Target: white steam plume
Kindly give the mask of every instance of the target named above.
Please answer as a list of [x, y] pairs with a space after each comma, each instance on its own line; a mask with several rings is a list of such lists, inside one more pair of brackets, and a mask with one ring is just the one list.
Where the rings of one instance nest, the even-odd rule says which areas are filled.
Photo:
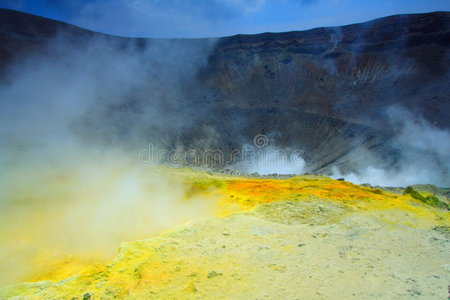
[[365, 183], [369, 183], [373, 185], [392, 186], [406, 186], [414, 184], [435, 184], [442, 187], [450, 187], [450, 131], [446, 129], [438, 128], [421, 117], [406, 109], [398, 106], [388, 108], [387, 113], [389, 125], [394, 130], [394, 137], [389, 143], [399, 154], [396, 166], [383, 166], [378, 162], [368, 162], [365, 167], [361, 168], [355, 172], [343, 174], [335, 167], [333, 177], [344, 177], [348, 180], [358, 184]]

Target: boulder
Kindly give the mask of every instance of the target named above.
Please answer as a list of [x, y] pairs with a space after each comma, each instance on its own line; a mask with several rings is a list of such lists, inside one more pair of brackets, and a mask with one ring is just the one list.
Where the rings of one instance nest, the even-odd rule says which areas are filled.
[[408, 186], [404, 192], [404, 194], [409, 194], [414, 198], [432, 206], [445, 209], [450, 210], [450, 199], [446, 196], [447, 189], [442, 189], [434, 185], [428, 184], [417, 184], [415, 185]]

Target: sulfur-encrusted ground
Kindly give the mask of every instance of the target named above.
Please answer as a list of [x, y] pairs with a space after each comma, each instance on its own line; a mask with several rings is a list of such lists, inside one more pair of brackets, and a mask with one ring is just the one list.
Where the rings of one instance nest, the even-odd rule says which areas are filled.
[[216, 208], [213, 216], [192, 221], [152, 238], [121, 244], [117, 257], [107, 265], [96, 264], [82, 269], [63, 280], [26, 283], [11, 286], [0, 290], [0, 299], [227, 299], [447, 299], [450, 280], [449, 211], [429, 205], [407, 195], [396, 194], [319, 176], [300, 176], [282, 180], [262, 178], [230, 177], [186, 170], [162, 169], [161, 176], [169, 176], [173, 182], [181, 182], [189, 187], [186, 192], [186, 199], [200, 194], [204, 200], [214, 202]]

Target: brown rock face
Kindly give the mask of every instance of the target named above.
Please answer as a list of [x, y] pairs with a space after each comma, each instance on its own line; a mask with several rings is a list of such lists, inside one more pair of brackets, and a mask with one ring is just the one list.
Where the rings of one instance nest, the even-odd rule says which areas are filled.
[[[90, 112], [75, 128], [89, 129], [90, 136], [82, 135], [85, 139], [129, 141], [129, 136], [143, 140], [157, 141], [167, 147], [178, 145], [199, 149], [218, 148], [228, 153], [246, 143], [251, 143], [254, 136], [261, 133], [273, 137], [277, 146], [303, 149], [309, 170], [325, 172], [333, 165], [350, 171], [363, 161], [365, 152], [390, 164], [397, 162], [398, 150], [389, 142], [396, 130], [385, 112], [392, 105], [405, 107], [418, 117], [442, 129], [450, 129], [450, 75], [448, 68], [450, 64], [450, 13], [442, 12], [388, 17], [361, 24], [294, 32], [251, 35], [239, 35], [217, 39], [165, 40], [114, 37], [88, 31], [66, 24], [8, 10], [0, 10], [0, 65], [5, 75], [11, 63], [31, 53], [40, 57], [56, 54], [64, 59], [66, 53], [55, 50], [54, 38], [63, 36], [69, 45], [79, 49], [99, 40], [115, 52], [128, 57], [139, 55], [145, 58], [140, 70], [143, 75], [140, 83], [118, 101]], [[133, 117], [148, 111], [149, 106], [155, 107], [159, 115], [168, 116], [170, 126], [163, 120], [142, 125], [137, 123], [143, 119]], [[163, 51], [152, 51], [162, 45]], [[115, 65], [116, 61], [108, 61], [108, 65]], [[200, 53], [207, 53], [200, 58], [196, 57]], [[107, 127], [115, 130], [103, 131]]]

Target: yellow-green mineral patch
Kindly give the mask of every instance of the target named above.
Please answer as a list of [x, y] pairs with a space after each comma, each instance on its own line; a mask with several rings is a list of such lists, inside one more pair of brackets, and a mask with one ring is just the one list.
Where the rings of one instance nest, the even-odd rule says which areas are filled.
[[118, 256], [108, 264], [90, 264], [61, 280], [52, 280], [52, 274], [40, 274], [39, 281], [10, 286], [0, 290], [0, 299], [73, 299], [327, 299], [445, 299], [448, 295], [448, 287], [450, 275], [449, 214], [447, 210], [431, 206], [407, 194], [401, 195], [318, 176], [300, 176], [282, 180], [275, 179], [236, 177], [217, 175], [183, 169], [161, 169], [159, 174], [186, 186], [185, 201], [200, 194], [202, 200], [214, 203], [212, 216], [194, 220], [152, 238], [120, 244]]

